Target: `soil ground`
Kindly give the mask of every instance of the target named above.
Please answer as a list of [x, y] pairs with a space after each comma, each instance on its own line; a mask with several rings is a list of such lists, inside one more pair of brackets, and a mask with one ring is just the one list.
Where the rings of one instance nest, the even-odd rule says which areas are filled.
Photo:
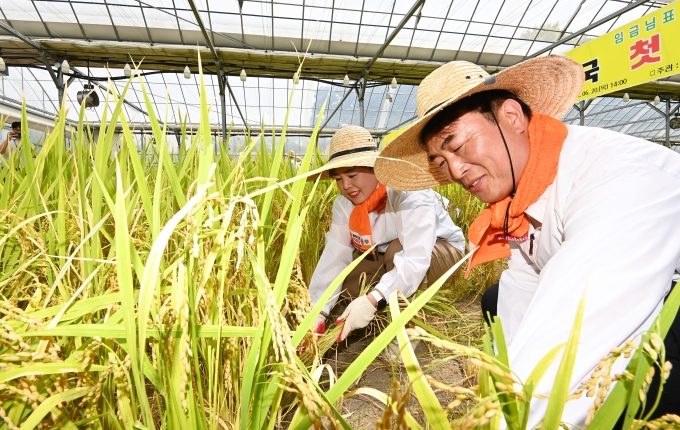
[[[475, 384], [475, 375], [470, 373], [465, 362], [460, 359], [447, 359], [447, 354], [421, 341], [415, 349], [419, 362], [424, 372], [439, 381], [451, 386], [463, 385], [468, 386]], [[393, 381], [398, 381], [402, 395], [409, 382], [405, 367], [395, 360], [390, 360], [386, 354], [382, 353], [367, 369], [350, 391], [360, 387], [374, 388], [386, 394], [392, 389]], [[384, 405], [372, 397], [360, 394], [343, 400], [342, 414], [353, 429], [374, 429], [384, 413]], [[454, 305], [461, 314], [452, 321], [426, 321], [429, 325], [445, 333], [450, 333], [452, 327], [455, 332], [458, 325], [463, 332], [469, 331], [471, 327], [478, 327], [481, 316], [479, 297], [465, 299], [461, 298]], [[326, 361], [334, 370], [335, 374], [339, 376], [366, 347], [372, 340], [373, 336], [353, 339], [345, 346], [329, 352], [326, 357]], [[421, 425], [425, 424], [422, 410], [414, 395], [411, 395], [407, 409]], [[454, 399], [450, 393], [434, 390], [444, 408]], [[468, 333], [464, 333], [463, 337], [470, 337]], [[451, 336], [456, 341], [457, 336]]]

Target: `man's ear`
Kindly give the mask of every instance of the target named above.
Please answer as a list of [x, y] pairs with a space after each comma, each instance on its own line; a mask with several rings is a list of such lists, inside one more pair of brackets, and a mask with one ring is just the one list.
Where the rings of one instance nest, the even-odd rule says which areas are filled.
[[517, 101], [510, 99], [506, 99], [501, 105], [499, 110], [502, 116], [504, 116], [508, 124], [514, 129], [517, 134], [521, 134], [527, 131], [528, 123], [528, 119], [524, 113], [521, 106]]

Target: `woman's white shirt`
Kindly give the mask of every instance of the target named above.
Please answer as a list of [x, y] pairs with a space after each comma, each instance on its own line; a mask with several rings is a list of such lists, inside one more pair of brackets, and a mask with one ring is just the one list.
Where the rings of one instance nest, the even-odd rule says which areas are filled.
[[[408, 297], [416, 291], [430, 266], [431, 254], [437, 239], [445, 240], [457, 249], [464, 253], [465, 240], [462, 230], [453, 223], [447, 210], [449, 203], [447, 199], [432, 190], [408, 192], [394, 190], [387, 187], [388, 198], [386, 208], [378, 212], [369, 212], [372, 229], [372, 236], [379, 252], [385, 252], [391, 241], [399, 239], [404, 249], [394, 255], [394, 269], [384, 274], [375, 288], [386, 297], [398, 290]], [[345, 196], [339, 195], [334, 202], [331, 227], [326, 236], [326, 245], [312, 277], [309, 288], [312, 305], [316, 303], [332, 282], [353, 260], [354, 247], [350, 244], [349, 221], [354, 206]], [[342, 288], [342, 283], [322, 309], [327, 314], [336, 303]]]

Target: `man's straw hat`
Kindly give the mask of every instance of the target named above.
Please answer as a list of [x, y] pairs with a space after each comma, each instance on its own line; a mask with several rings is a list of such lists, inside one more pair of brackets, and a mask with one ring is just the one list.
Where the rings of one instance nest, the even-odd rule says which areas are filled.
[[326, 170], [319, 175], [319, 180], [326, 180], [331, 179], [328, 172], [332, 169], [342, 167], [373, 167], [379, 154], [378, 146], [369, 132], [364, 127], [347, 125], [343, 127], [333, 135], [330, 145], [330, 153], [328, 161], [324, 167]]
[[547, 115], [560, 119], [566, 114], [578, 97], [584, 82], [584, 74], [582, 66], [568, 57], [553, 55], [533, 59], [523, 62], [492, 75], [488, 75], [480, 66], [464, 61], [454, 61], [441, 66], [426, 77], [418, 88], [416, 101], [419, 120], [414, 123], [383, 150], [375, 164], [375, 173], [381, 183], [398, 190], [420, 190], [450, 183], [439, 169], [430, 163], [427, 152], [420, 144], [420, 134], [426, 124], [440, 111], [465, 97], [484, 91], [495, 90], [506, 90], [512, 92], [528, 105], [533, 112]]

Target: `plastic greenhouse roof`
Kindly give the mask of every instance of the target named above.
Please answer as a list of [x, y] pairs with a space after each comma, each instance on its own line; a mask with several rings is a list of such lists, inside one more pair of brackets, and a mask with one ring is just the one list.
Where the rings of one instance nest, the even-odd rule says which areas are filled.
[[[304, 69], [292, 100], [289, 125], [303, 128], [313, 127], [321, 105], [327, 100], [326, 116], [336, 108], [347, 90], [341, 83], [346, 72], [354, 84], [367, 64], [413, 5], [412, 1], [380, 0], [302, 0], [298, 1], [248, 0], [193, 0], [226, 71], [233, 98], [227, 92], [226, 113], [228, 123], [244, 124], [236, 105], [240, 107], [246, 123], [253, 127], [281, 125], [284, 119], [298, 52], [307, 50], [311, 70]], [[78, 110], [76, 95], [89, 76], [93, 79], [122, 78], [124, 61], [144, 59], [142, 67], [156, 116], [176, 124], [184, 115], [190, 124], [199, 121], [199, 82], [196, 65], [197, 45], [200, 49], [211, 106], [211, 123], [220, 124], [219, 80], [214, 74], [215, 66], [188, 0], [3, 0], [0, 6], [0, 19], [18, 32], [32, 39], [55, 57], [63, 54], [81, 75], [72, 82], [67, 91], [69, 119], [77, 120]], [[442, 1], [428, 0], [408, 20], [371, 69], [364, 101], [365, 127], [381, 134], [410, 121], [415, 115], [416, 83], [427, 73], [447, 61], [462, 59], [474, 62], [492, 71], [511, 65], [569, 35], [629, 5], [625, 0], [460, 0]], [[0, 50], [10, 72], [0, 80], [0, 103], [16, 106], [23, 96], [33, 112], [52, 117], [58, 104], [57, 89], [35, 50], [0, 27]], [[650, 119], [657, 113], [645, 103], [622, 106], [627, 116], [613, 121], [596, 114], [589, 122], [652, 139], [665, 131], [662, 118]], [[664, 1], [649, 1], [553, 49], [559, 54], [668, 3]], [[360, 123], [358, 92], [353, 90], [326, 127], [330, 128]], [[126, 114], [136, 123], [148, 122], [140, 83], [134, 81], [127, 95]], [[618, 105], [618, 99], [600, 99], [591, 104], [587, 115]], [[106, 107], [103, 92], [99, 91], [103, 103], [85, 114], [90, 122], [99, 122]], [[181, 74], [186, 64], [194, 71], [188, 80]], [[241, 67], [247, 70], [248, 79], [242, 83], [238, 76]], [[118, 79], [113, 83], [120, 93], [126, 80]], [[399, 83], [395, 91], [388, 85], [393, 75]], [[566, 121], [578, 120], [578, 112], [568, 114]]]

